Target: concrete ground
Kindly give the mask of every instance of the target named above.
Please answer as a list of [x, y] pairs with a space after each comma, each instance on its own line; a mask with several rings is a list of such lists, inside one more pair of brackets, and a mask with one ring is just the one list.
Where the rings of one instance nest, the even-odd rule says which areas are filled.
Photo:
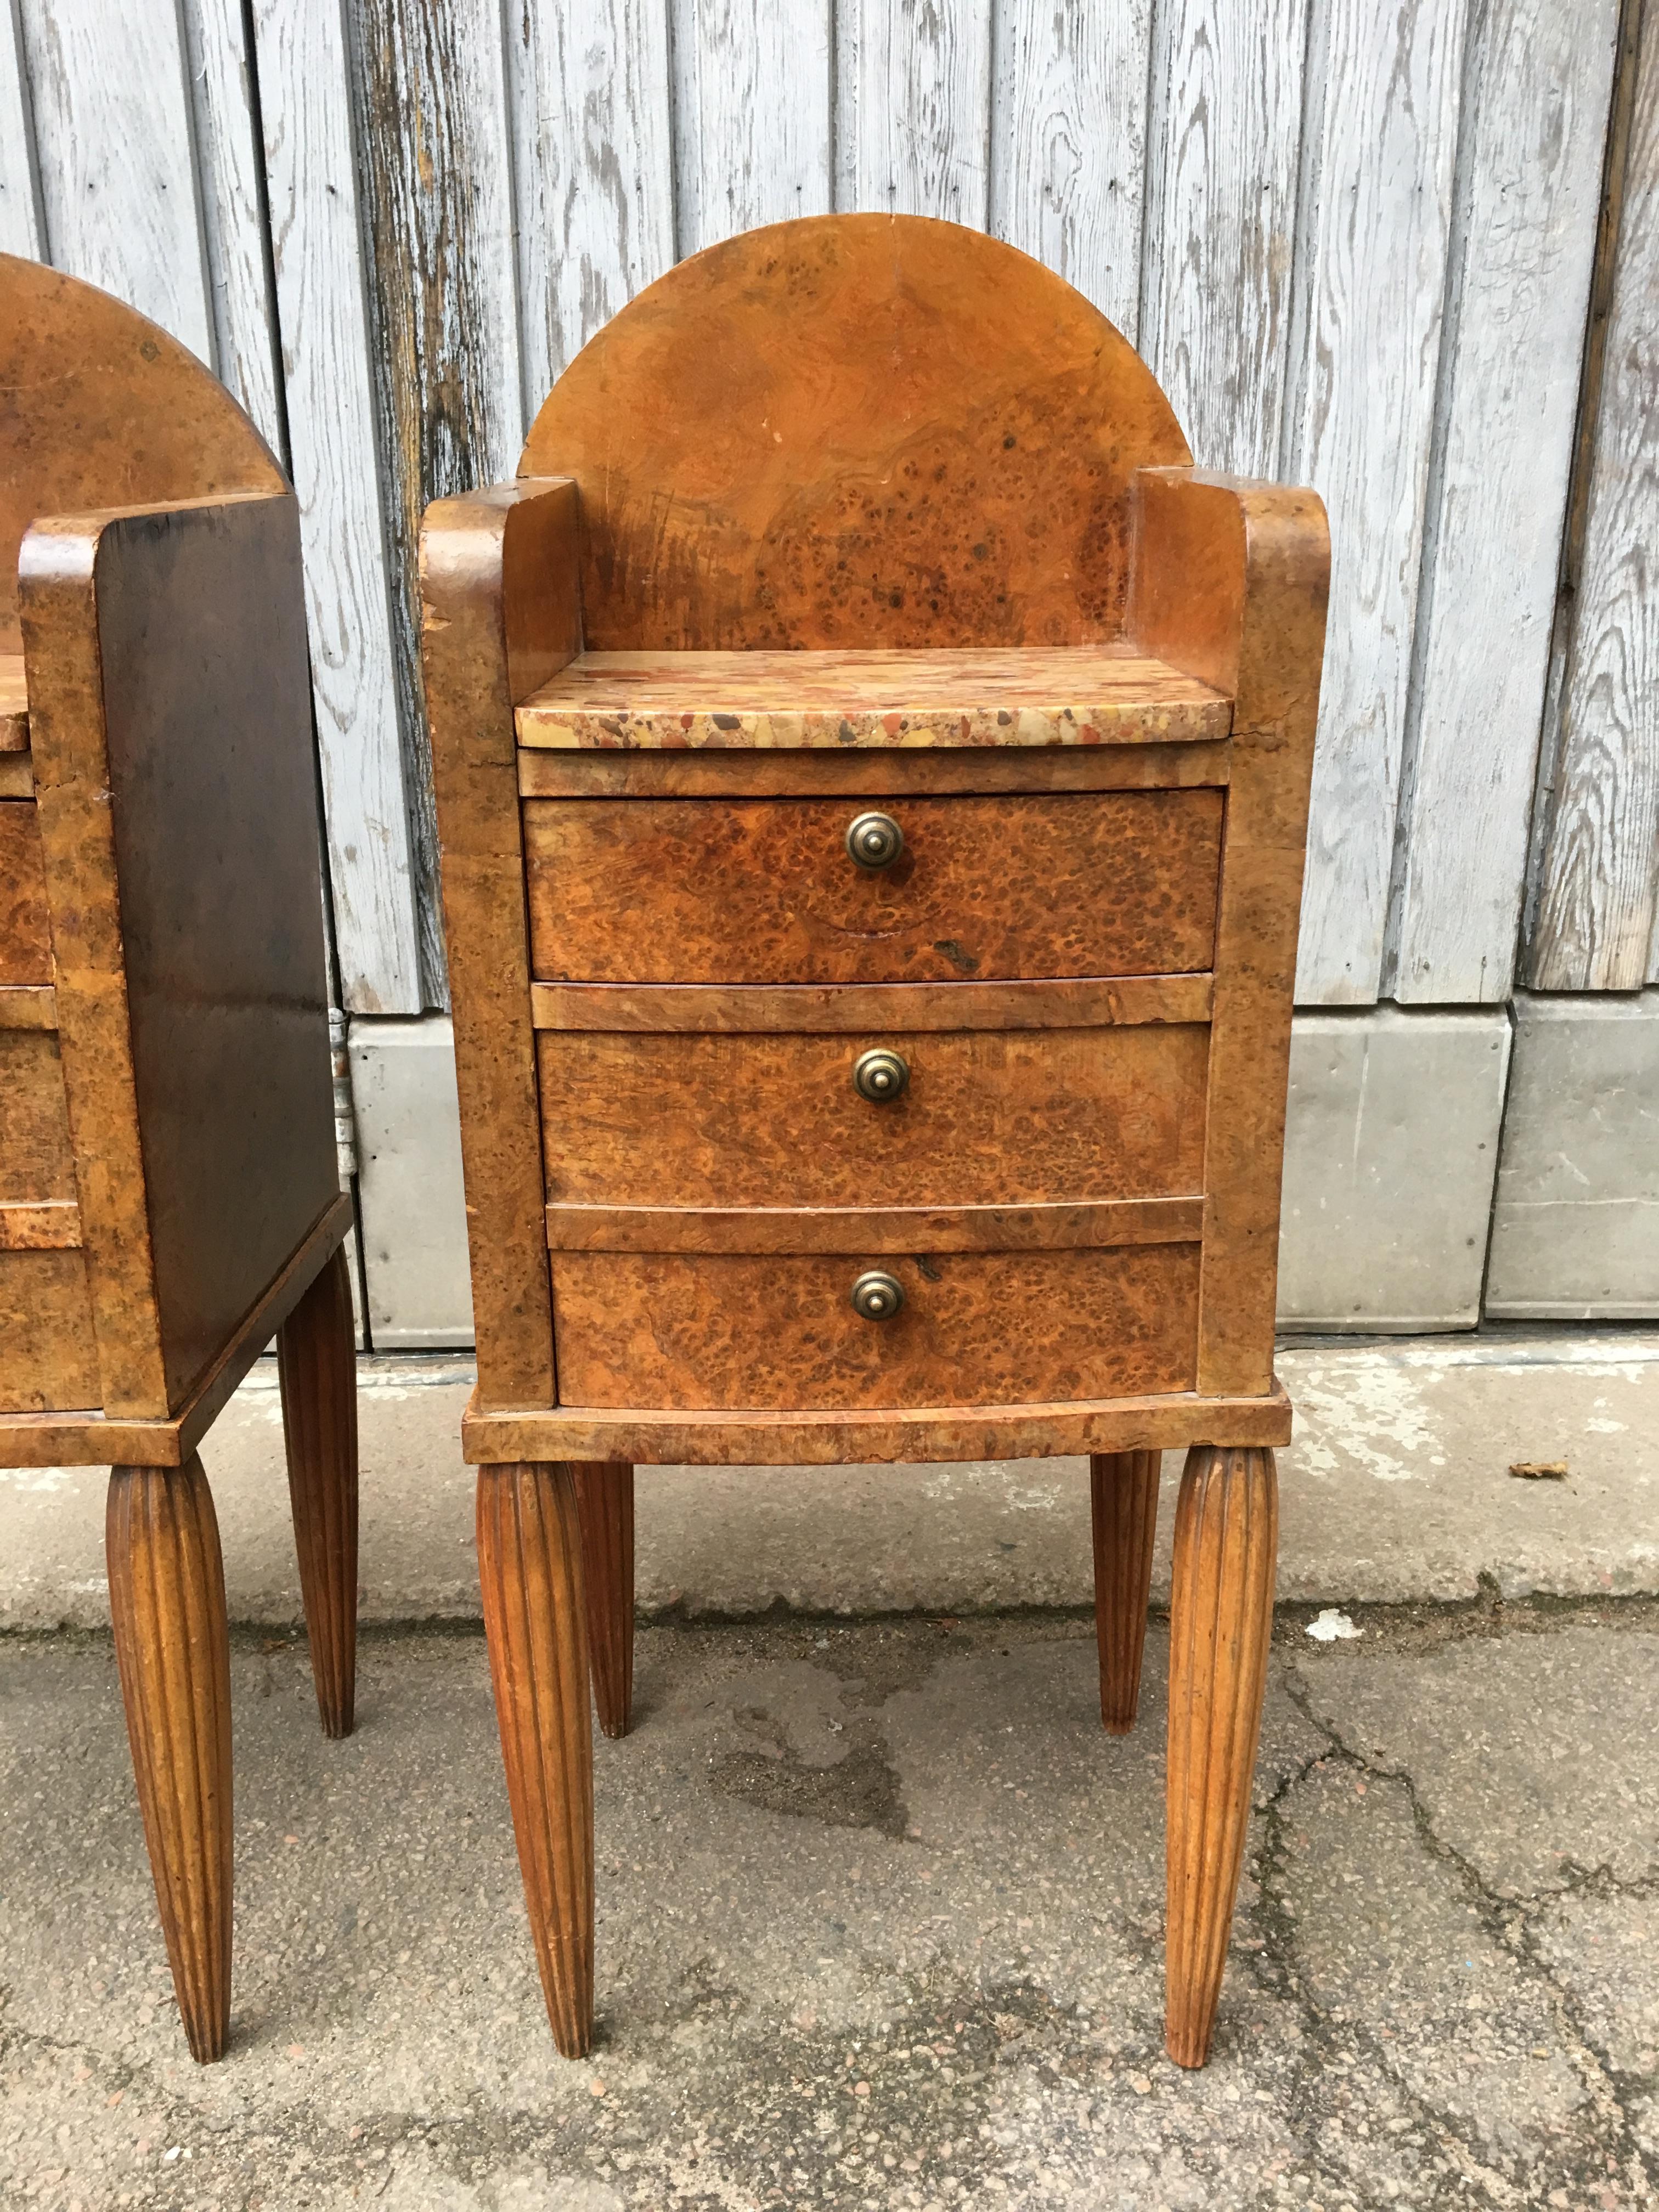
[[[154, 1913], [103, 1613], [100, 1479], [9, 1477], [0, 1572], [0, 2204], [495, 2212], [633, 2212], [633, 2207], [1054, 2208], [1626, 2207], [1659, 2203], [1659, 1344], [1634, 1334], [1291, 1352], [1281, 1367], [1308, 1416], [1285, 1462], [1285, 1571], [1247, 1874], [1211, 2067], [1183, 2075], [1161, 2057], [1162, 1790], [1166, 1631], [1152, 1622], [1140, 1729], [1116, 1741], [1098, 1729], [1080, 1465], [810, 1474], [641, 1475], [641, 1582], [659, 1622], [640, 1633], [636, 1733], [597, 1747], [599, 2046], [589, 2063], [558, 2061], [547, 2036], [520, 1897], [468, 1553], [467, 1486], [444, 1438], [459, 1384], [382, 1368], [363, 1395], [368, 1610], [356, 1737], [320, 1738], [295, 1609], [272, 1391], [257, 1377], [209, 1447], [236, 1618], [237, 1975], [231, 2054], [205, 2070], [185, 2056]], [[1358, 1637], [1310, 1638], [1316, 1602], [1345, 1607]], [[1510, 1462], [1560, 1460], [1563, 1480], [1511, 1477]]]

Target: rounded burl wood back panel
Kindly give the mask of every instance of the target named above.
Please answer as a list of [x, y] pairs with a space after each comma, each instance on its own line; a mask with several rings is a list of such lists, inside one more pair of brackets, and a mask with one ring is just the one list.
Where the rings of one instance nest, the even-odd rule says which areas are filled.
[[684, 261], [613, 318], [558, 380], [532, 428], [520, 472], [574, 477], [581, 497], [585, 644], [592, 649], [1076, 645], [1121, 635], [1127, 580], [1130, 479], [1139, 467], [1188, 464], [1192, 458], [1167, 399], [1127, 342], [1084, 297], [1035, 260], [971, 228], [915, 217], [850, 215], [799, 219], [744, 234]]
[[36, 263], [0, 254], [0, 653], [20, 652], [16, 571], [21, 540], [37, 517], [199, 497], [240, 490], [281, 491], [287, 488], [283, 473], [246, 416], [208, 369], [167, 332], [106, 292]]

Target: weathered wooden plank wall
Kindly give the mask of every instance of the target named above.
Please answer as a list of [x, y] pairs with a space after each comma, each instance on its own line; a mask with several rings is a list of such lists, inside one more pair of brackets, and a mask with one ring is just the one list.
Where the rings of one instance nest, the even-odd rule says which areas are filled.
[[1332, 506], [1337, 565], [1298, 989], [1304, 1004], [1501, 1003], [1521, 975], [1539, 988], [1631, 988], [1659, 956], [1659, 591], [1651, 556], [1659, 483], [1659, 9], [1638, 0], [0, 0], [0, 244], [100, 280], [167, 323], [232, 384], [293, 470], [305, 514], [319, 731], [344, 998], [357, 1012], [414, 1012], [444, 994], [428, 774], [417, 707], [410, 544], [426, 498], [510, 472], [528, 416], [560, 368], [606, 318], [679, 256], [753, 224], [840, 206], [917, 212], [988, 227], [1064, 273], [1127, 331], [1163, 380], [1204, 462], [1312, 480]]

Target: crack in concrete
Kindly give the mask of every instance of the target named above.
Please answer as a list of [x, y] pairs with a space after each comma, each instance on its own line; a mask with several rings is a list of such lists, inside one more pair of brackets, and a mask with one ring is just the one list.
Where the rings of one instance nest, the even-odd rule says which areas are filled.
[[[1333, 1759], [1367, 1778], [1391, 1783], [1402, 1791], [1419, 1844], [1450, 1871], [1495, 1946], [1546, 1994], [1562, 2039], [1607, 2139], [1584, 2144], [1585, 2157], [1598, 2150], [1605, 2162], [1594, 2177], [1602, 2182], [1621, 2152], [1627, 2179], [1641, 2191], [1659, 2191], [1659, 2165], [1642, 2148], [1633, 2099], [1650, 2087], [1651, 2077], [1628, 2074], [1599, 2048], [1577, 2001], [1542, 1955], [1535, 1917], [1568, 1895], [1585, 1893], [1659, 1894], [1659, 1873], [1625, 1884], [1607, 1869], [1592, 1869], [1587, 1880], [1510, 1898], [1492, 1888], [1472, 1859], [1437, 1832], [1414, 1777], [1402, 1765], [1367, 1757], [1346, 1741], [1337, 1724], [1315, 1706], [1313, 1687], [1290, 1665], [1280, 1674], [1285, 1692], [1310, 1728], [1326, 1738], [1331, 1750], [1303, 1765], [1268, 1801], [1270, 1838], [1257, 1879], [1263, 1898], [1271, 1897], [1279, 1909], [1287, 1972], [1304, 2012], [1323, 2017], [1295, 1965], [1295, 1919], [1273, 1887], [1268, 1867], [1287, 1873], [1283, 1808], [1294, 1789]], [[1350, 2039], [1368, 2044], [1401, 2094], [1425, 2103], [1387, 2063], [1388, 2055], [1361, 2023], [1352, 2023]], [[1510, 2184], [1483, 2165], [1471, 2177], [1501, 2191], [1501, 2202], [1521, 2202]], [[1474, 2157], [1474, 2147], [1453, 2114], [1436, 2111], [1433, 2120]], [[1589, 2181], [1589, 2172], [1564, 2178]]]

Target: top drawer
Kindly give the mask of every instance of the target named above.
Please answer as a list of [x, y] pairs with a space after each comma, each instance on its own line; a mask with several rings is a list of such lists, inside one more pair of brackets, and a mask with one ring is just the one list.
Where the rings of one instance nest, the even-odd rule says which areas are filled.
[[[1194, 788], [1072, 794], [860, 799], [526, 800], [524, 810], [532, 974], [540, 980], [645, 982], [811, 983], [1124, 975], [1202, 971], [1212, 966], [1223, 812], [1220, 790]], [[848, 827], [866, 808], [890, 816], [902, 831], [903, 851], [890, 867], [866, 871], [848, 855]]]

